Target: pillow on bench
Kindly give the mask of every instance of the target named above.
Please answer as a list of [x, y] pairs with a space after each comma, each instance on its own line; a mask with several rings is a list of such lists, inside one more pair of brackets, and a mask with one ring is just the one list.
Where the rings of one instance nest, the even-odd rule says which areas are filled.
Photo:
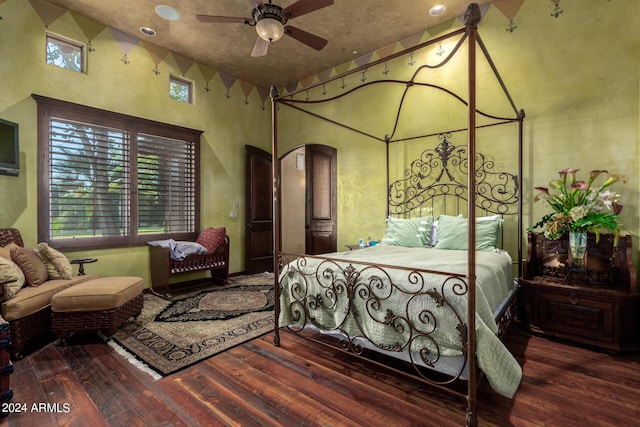
[[198, 237], [196, 241], [207, 249], [209, 253], [214, 253], [219, 246], [225, 242], [226, 232], [225, 227], [220, 227], [216, 228], [210, 227], [202, 231]]

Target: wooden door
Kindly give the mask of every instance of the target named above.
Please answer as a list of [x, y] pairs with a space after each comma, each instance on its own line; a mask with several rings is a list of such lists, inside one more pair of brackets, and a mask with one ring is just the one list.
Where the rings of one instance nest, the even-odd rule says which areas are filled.
[[245, 229], [245, 274], [252, 274], [267, 271], [273, 271], [273, 217], [272, 158], [271, 154], [256, 147], [245, 145], [245, 152], [245, 218], [246, 222]]
[[318, 254], [337, 251], [337, 152], [335, 148], [322, 145], [306, 145], [305, 150], [306, 190], [305, 238], [306, 254]]

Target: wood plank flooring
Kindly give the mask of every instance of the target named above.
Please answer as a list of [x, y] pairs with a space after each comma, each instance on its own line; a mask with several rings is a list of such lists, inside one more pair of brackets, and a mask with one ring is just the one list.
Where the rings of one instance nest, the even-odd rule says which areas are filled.
[[[48, 345], [14, 364], [11, 386], [14, 391], [13, 404], [25, 404], [25, 412], [11, 414], [0, 421], [2, 425], [17, 426], [253, 426], [464, 426], [466, 403], [458, 397], [392, 373], [373, 369], [369, 364], [288, 333], [283, 333], [281, 347], [273, 346], [271, 333], [208, 359], [173, 375], [157, 380], [132, 365], [110, 347], [87, 336], [84, 342], [66, 346]], [[492, 391], [485, 379], [478, 393], [479, 424], [486, 426], [640, 426], [640, 354], [613, 355], [529, 335], [517, 325], [513, 325], [506, 338], [507, 345], [523, 367], [523, 381], [514, 399], [503, 398]]]

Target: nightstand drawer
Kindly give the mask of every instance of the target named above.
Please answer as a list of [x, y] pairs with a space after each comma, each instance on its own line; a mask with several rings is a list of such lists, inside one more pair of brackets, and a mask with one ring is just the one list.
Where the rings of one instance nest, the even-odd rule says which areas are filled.
[[542, 291], [538, 295], [538, 311], [537, 315], [538, 326], [547, 330], [565, 333], [575, 338], [580, 337], [611, 343], [614, 339], [614, 320], [615, 304], [610, 301], [605, 301], [588, 298], [578, 292], [556, 293]]

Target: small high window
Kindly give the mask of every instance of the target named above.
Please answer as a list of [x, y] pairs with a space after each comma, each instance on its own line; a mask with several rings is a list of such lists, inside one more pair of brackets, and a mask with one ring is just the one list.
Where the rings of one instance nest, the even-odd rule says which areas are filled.
[[192, 88], [192, 84], [190, 81], [174, 76], [170, 76], [170, 97], [178, 101], [191, 104], [193, 101]]
[[85, 50], [84, 45], [52, 34], [46, 34], [46, 60], [48, 64], [75, 71], [80, 72], [85, 72]]

